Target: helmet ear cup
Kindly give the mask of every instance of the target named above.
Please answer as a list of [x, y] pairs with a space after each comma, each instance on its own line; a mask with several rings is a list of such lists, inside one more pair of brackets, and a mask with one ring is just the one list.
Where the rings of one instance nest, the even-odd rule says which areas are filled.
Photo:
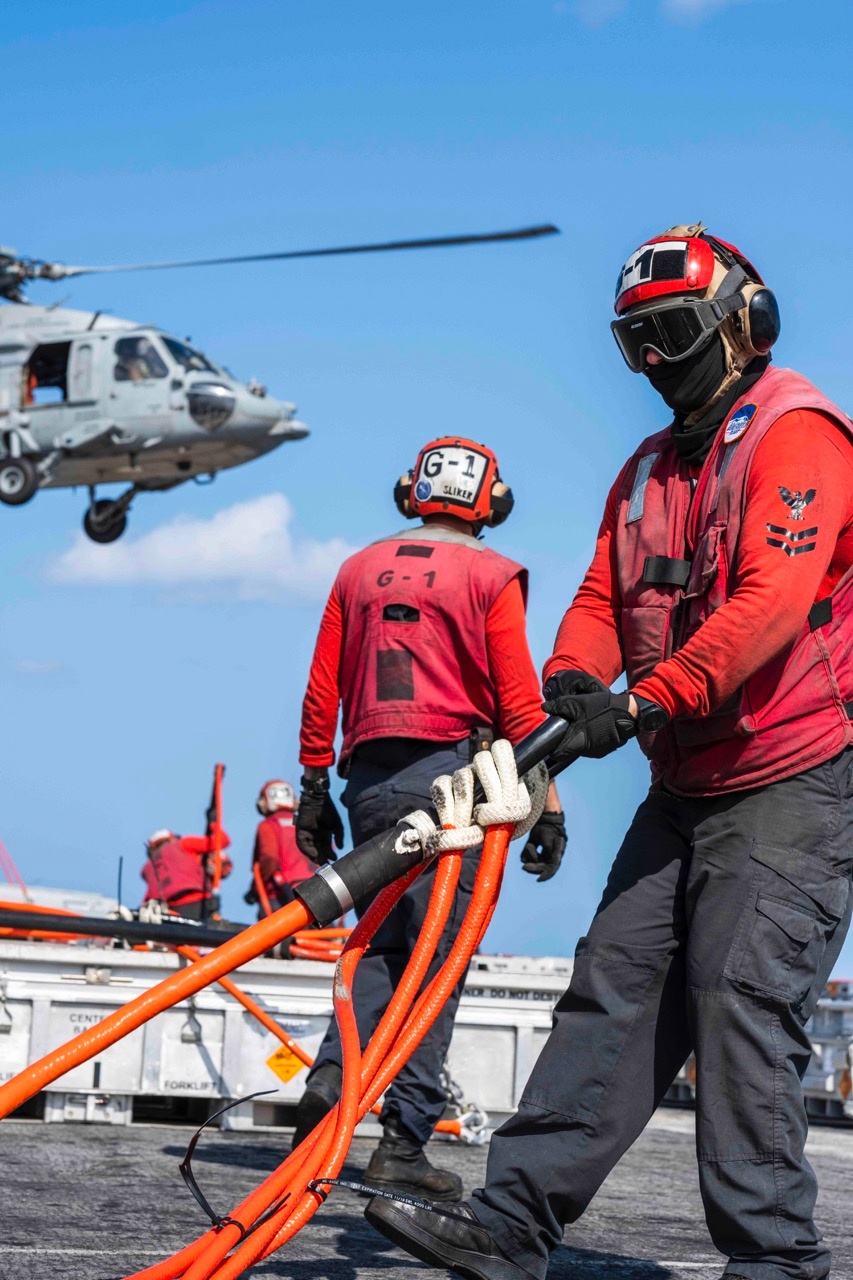
[[495, 527], [504, 523], [512, 511], [514, 504], [514, 499], [511, 488], [498, 479], [493, 483], [491, 492], [490, 513], [484, 522], [487, 527]]
[[414, 519], [415, 515], [410, 506], [410, 499], [413, 481], [413, 470], [410, 470], [401, 476], [394, 487], [394, 502], [401, 515], [408, 519]]
[[749, 284], [742, 287], [746, 305], [738, 313], [739, 326], [738, 343], [746, 353], [752, 356], [767, 354], [778, 339], [781, 331], [781, 319], [777, 301], [773, 291], [763, 285]]

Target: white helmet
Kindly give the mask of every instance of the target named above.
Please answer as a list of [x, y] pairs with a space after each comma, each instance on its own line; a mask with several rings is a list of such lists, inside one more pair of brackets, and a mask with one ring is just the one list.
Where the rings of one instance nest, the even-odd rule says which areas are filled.
[[289, 782], [279, 779], [274, 779], [264, 784], [257, 799], [256, 806], [261, 815], [267, 816], [279, 810], [295, 811], [298, 807], [298, 801], [293, 787]]
[[174, 834], [170, 829], [164, 828], [155, 830], [148, 839], [147, 844], [148, 849], [152, 849], [165, 842], [174, 838]]

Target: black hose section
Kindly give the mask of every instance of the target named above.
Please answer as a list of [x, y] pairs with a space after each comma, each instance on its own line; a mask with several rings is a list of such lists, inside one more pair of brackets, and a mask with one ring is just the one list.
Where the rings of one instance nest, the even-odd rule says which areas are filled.
[[[394, 850], [400, 830], [400, 825], [362, 844], [333, 863], [329, 872], [331, 883], [318, 873], [294, 887], [294, 893], [312, 913], [319, 925], [328, 925], [351, 905], [344, 895], [339, 897], [334, 888], [336, 879], [342, 882], [346, 894], [356, 905], [370, 901], [378, 891], [392, 883], [422, 861], [423, 856], [420, 847], [402, 855]], [[514, 752], [519, 774], [524, 774], [555, 751], [566, 736], [567, 723], [559, 717], [550, 717], [516, 746]], [[568, 757], [552, 772], [559, 772], [573, 761]], [[478, 799], [484, 798], [481, 790]]]
[[[382, 889], [406, 873], [424, 859], [420, 846], [401, 855], [395, 851], [395, 845], [401, 830], [406, 829], [404, 823], [365, 842], [333, 863], [332, 868], [353, 903], [367, 903]], [[333, 887], [321, 874], [316, 874], [294, 887], [294, 893], [311, 912], [320, 925], [328, 925], [349, 908], [349, 902], [337, 896]]]
[[121, 939], [133, 942], [160, 942], [166, 945], [188, 945], [214, 948], [242, 932], [247, 926], [230, 925], [226, 927], [216, 928], [185, 922], [165, 923], [161, 924], [94, 917], [72, 916], [28, 911], [24, 909], [0, 908], [0, 928], [5, 928]]

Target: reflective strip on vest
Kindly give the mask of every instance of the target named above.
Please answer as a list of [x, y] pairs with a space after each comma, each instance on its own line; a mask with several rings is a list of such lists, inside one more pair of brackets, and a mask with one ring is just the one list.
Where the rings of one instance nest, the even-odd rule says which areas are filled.
[[642, 518], [644, 510], [646, 490], [651, 472], [659, 455], [655, 453], [651, 453], [642, 457], [639, 461], [626, 516], [626, 523], [634, 523]]

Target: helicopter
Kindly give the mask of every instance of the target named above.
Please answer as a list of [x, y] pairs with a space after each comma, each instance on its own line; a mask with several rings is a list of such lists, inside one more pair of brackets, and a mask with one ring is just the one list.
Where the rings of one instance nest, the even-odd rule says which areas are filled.
[[[169, 490], [191, 479], [199, 481], [268, 453], [285, 442], [306, 438], [309, 429], [296, 418], [296, 405], [268, 395], [265, 387], [254, 380], [244, 383], [189, 343], [153, 326], [94, 312], [30, 304], [25, 297], [26, 284], [37, 279], [56, 282], [84, 275], [195, 267], [433, 248], [530, 239], [558, 233], [556, 226], [544, 224], [515, 230], [183, 261], [107, 266], [75, 266], [20, 257], [11, 249], [0, 248], [0, 391], [0, 502], [17, 507], [31, 500], [39, 489], [85, 486], [90, 496], [82, 527], [95, 543], [112, 543], [124, 533], [131, 504], [140, 493]], [[127, 487], [118, 497], [98, 498], [97, 485], [126, 482]]]

